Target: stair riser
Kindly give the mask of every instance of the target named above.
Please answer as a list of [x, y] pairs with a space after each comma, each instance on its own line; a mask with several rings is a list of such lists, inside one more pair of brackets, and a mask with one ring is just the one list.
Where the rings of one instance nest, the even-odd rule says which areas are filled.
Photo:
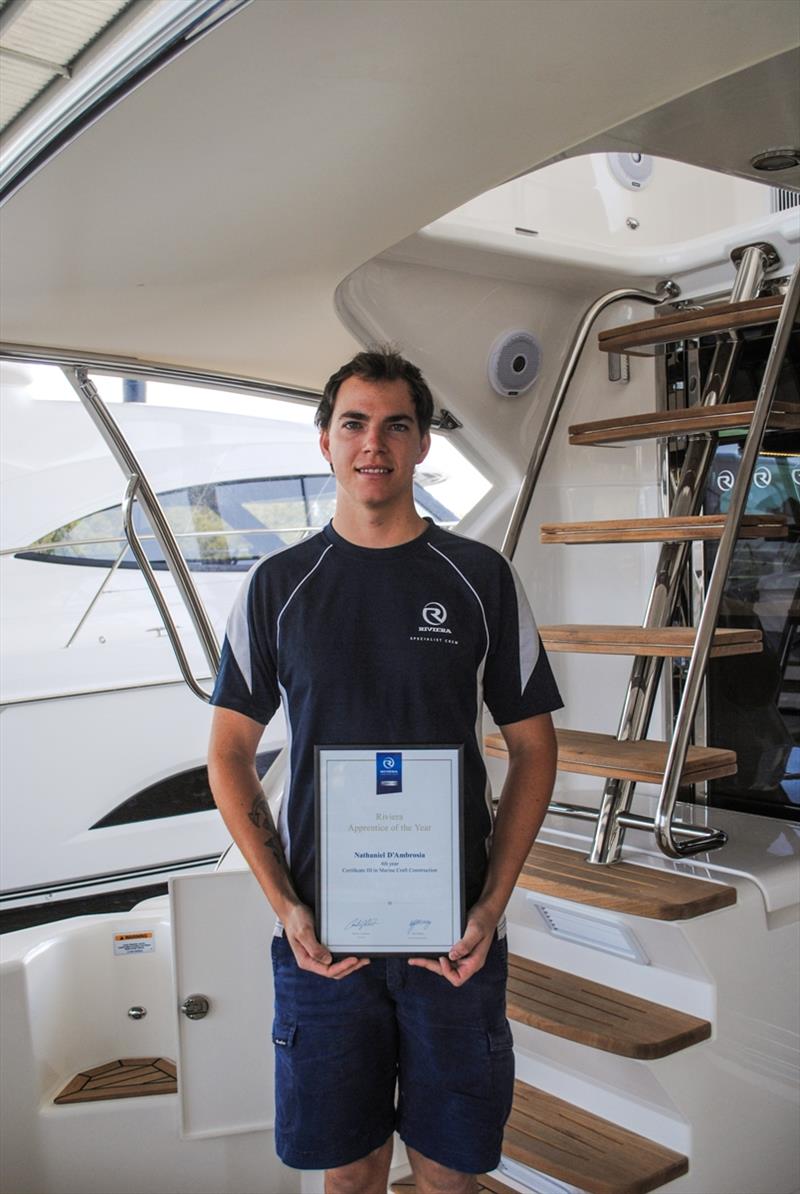
[[[716, 1012], [715, 990], [699, 963], [683, 930], [684, 922], [647, 921], [642, 918], [617, 916], [598, 910], [598, 917], [590, 915], [594, 910], [568, 902], [516, 890], [507, 907], [509, 950], [514, 953], [533, 958], [545, 964], [713, 1022]], [[561, 938], [549, 931], [538, 905], [555, 910], [577, 911], [587, 916], [587, 932], [596, 922], [601, 932], [607, 925], [622, 926], [629, 931], [647, 961], [642, 963], [629, 960], [590, 946]]]
[[604, 1119], [609, 1120], [678, 1152], [688, 1155], [692, 1146], [692, 1125], [680, 1117], [661, 1083], [660, 1076], [675, 1058], [648, 1063], [619, 1058], [541, 1033], [535, 1029], [511, 1023], [515, 1046], [515, 1065], [517, 1078]]

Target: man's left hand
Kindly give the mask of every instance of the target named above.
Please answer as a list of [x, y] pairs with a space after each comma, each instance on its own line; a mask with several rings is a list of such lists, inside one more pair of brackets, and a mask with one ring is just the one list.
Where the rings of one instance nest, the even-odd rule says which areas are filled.
[[491, 914], [478, 903], [469, 912], [465, 931], [461, 939], [453, 945], [448, 954], [437, 959], [425, 958], [409, 958], [409, 965], [424, 968], [441, 975], [456, 987], [462, 986], [469, 978], [483, 967], [492, 942], [497, 924], [497, 917]]

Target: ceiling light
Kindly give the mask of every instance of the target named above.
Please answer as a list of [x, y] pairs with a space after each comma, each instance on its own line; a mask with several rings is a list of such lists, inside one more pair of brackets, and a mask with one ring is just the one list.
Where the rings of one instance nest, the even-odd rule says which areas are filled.
[[800, 149], [788, 147], [780, 147], [767, 150], [757, 154], [751, 159], [751, 164], [754, 169], [766, 172], [775, 172], [790, 169], [800, 165]]

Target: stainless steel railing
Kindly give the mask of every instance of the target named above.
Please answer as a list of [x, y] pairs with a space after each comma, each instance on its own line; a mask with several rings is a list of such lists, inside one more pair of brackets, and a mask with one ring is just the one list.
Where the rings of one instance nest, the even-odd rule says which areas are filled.
[[682, 766], [685, 758], [718, 614], [762, 438], [771, 411], [778, 380], [800, 304], [800, 261], [793, 271], [776, 329], [758, 395], [751, 424], [731, 497], [724, 530], [719, 545], [696, 634], [696, 646], [691, 659], [679, 708], [655, 816], [656, 839], [662, 851], [672, 857], [682, 857], [719, 845], [720, 831], [713, 831], [700, 840], [679, 842], [674, 838], [672, 818], [678, 791]]
[[528, 466], [520, 486], [500, 550], [509, 559], [513, 559], [522, 529], [542, 467], [570, 385], [583, 349], [594, 322], [605, 309], [616, 302], [633, 299], [656, 305], [676, 296], [681, 292], [672, 280], [665, 280], [658, 285], [655, 293], [634, 288], [616, 289], [600, 297], [591, 304], [584, 314], [575, 333], [554, 389]]
[[[646, 735], [651, 719], [664, 660], [657, 656], [639, 656], [633, 662], [616, 735], [619, 741], [638, 741]], [[645, 628], [659, 628], [671, 622], [691, 546], [687, 541], [665, 542], [661, 547], [643, 622]], [[634, 781], [609, 778], [605, 785], [589, 859], [593, 863], [611, 863], [619, 857], [625, 825], [620, 816], [629, 813], [635, 787]], [[702, 503], [704, 481], [714, 455], [717, 440], [709, 438], [690, 440], [668, 512], [673, 518], [697, 515]], [[738, 332], [717, 343], [703, 389], [701, 405], [712, 408], [727, 401], [741, 346]], [[767, 268], [775, 262], [768, 251], [772, 247], [760, 245], [745, 246], [739, 258], [736, 277], [729, 301], [733, 303], [751, 299], [757, 296]], [[708, 836], [708, 846], [724, 844], [724, 836], [718, 832]]]
[[[208, 701], [210, 696], [199, 684], [193, 674], [176, 626], [163, 593], [158, 584], [153, 568], [139, 539], [133, 524], [133, 507], [141, 482], [140, 476], [132, 476], [129, 480], [122, 504], [123, 522], [128, 542], [157, 607], [184, 680], [191, 691], [203, 701]], [[218, 662], [211, 675], [215, 676], [218, 669]]]
[[165, 513], [154, 491], [144, 476], [134, 453], [90, 378], [85, 367], [64, 367], [63, 372], [104, 440], [127, 480], [128, 486], [123, 507], [123, 516], [128, 540], [164, 622], [184, 678], [194, 694], [206, 702], [210, 695], [203, 690], [192, 675], [175, 626], [152, 568], [133, 528], [132, 507], [134, 499], [140, 501], [173, 579], [181, 595], [201, 645], [213, 679], [219, 670], [220, 648], [212, 625], [194, 585], [190, 572]]
[[[762, 382], [705, 601], [667, 761], [655, 816], [651, 818], [630, 812], [633, 782], [608, 780], [600, 809], [558, 801], [550, 802], [550, 813], [597, 823], [589, 861], [605, 865], [618, 859], [625, 828], [652, 830], [662, 852], [677, 859], [725, 844], [725, 832], [673, 820], [682, 772], [723, 593], [763, 433], [769, 418], [778, 378], [800, 302], [799, 262], [789, 285]], [[644, 292], [616, 291], [602, 297], [587, 310], [575, 334], [552, 397], [516, 501], [501, 550], [512, 559], [541, 468], [582, 349], [595, 318], [611, 302], [634, 297], [655, 303], [664, 299]], [[652, 712], [661, 660], [642, 659], [634, 665], [617, 738], [637, 740], [645, 732]], [[662, 626], [670, 619], [687, 545], [669, 544], [662, 550], [643, 625]], [[689, 450], [676, 490], [671, 513], [686, 514], [696, 510], [714, 445], [702, 442]], [[754, 244], [739, 251], [737, 279], [729, 301], [743, 301], [757, 294], [766, 269], [776, 263], [771, 246]], [[725, 401], [738, 354], [739, 337], [735, 334], [718, 345], [704, 389], [703, 404], [712, 406]], [[664, 298], [678, 293], [672, 282], [661, 283]]]

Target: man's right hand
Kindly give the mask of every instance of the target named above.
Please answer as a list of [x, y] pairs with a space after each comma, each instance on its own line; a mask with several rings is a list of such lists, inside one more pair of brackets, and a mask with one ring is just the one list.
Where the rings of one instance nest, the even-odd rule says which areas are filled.
[[298, 903], [283, 920], [284, 931], [299, 967], [330, 979], [338, 980], [369, 964], [369, 958], [349, 957], [334, 963], [330, 951], [316, 939], [313, 914], [307, 906]]

